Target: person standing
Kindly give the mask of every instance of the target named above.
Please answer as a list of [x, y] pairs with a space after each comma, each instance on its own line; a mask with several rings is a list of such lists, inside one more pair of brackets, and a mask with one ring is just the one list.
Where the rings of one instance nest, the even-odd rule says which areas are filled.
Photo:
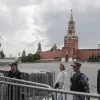
[[[65, 72], [65, 67], [61, 62], [60, 67], [60, 72], [58, 76], [54, 86], [55, 86], [55, 89], [59, 89], [66, 90], [67, 89], [68, 75], [66, 71]], [[58, 100], [63, 100], [63, 94], [60, 93], [58, 97]]]
[[11, 69], [8, 73], [8, 77], [12, 78], [21, 79], [22, 79], [22, 75], [20, 71], [19, 71], [17, 67], [17, 63], [13, 62], [11, 65], [10, 63]]
[[[15, 86], [10, 86], [10, 85], [8, 85], [8, 100], [13, 100], [14, 97], [14, 100], [20, 100], [20, 87], [17, 88]], [[10, 78], [22, 79], [22, 75], [21, 72], [18, 70], [17, 65], [14, 61], [12, 64], [9, 65], [11, 66], [11, 70], [8, 72], [8, 77], [10, 77]], [[11, 82], [15, 83], [14, 81], [11, 80], [8, 81]], [[15, 99], [15, 98], [18, 98], [18, 99]], [[15, 91], [15, 90], [17, 90]], [[16, 89], [15, 89], [16, 88]], [[17, 93], [16, 93], [17, 92]]]
[[[78, 62], [74, 62], [71, 66], [72, 66], [75, 73], [73, 75], [70, 79], [71, 84], [70, 89], [71, 91], [82, 92], [89, 93], [90, 91], [89, 90], [89, 86], [88, 82], [89, 80], [87, 76], [83, 73], [80, 71], [81, 65], [82, 64]], [[85, 96], [75, 95], [73, 96], [73, 100], [85, 100]], [[90, 100], [89, 96], [88, 98], [87, 96], [86, 100]]]
[[[100, 94], [100, 68], [97, 73], [98, 73], [97, 76], [97, 93]], [[100, 100], [100, 98], [98, 99]]]

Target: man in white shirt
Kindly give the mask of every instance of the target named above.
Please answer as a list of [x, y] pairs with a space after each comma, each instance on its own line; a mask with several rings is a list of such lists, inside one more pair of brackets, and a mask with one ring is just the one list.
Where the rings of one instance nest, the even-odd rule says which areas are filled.
[[[60, 67], [60, 72], [55, 83], [55, 89], [58, 89], [67, 90], [67, 89], [68, 75], [66, 71], [65, 72], [65, 67], [61, 62]], [[58, 100], [63, 100], [63, 95], [61, 93], [58, 97]]]

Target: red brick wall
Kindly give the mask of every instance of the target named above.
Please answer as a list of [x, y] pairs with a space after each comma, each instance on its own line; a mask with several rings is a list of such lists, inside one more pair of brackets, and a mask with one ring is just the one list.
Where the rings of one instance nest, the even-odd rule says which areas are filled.
[[79, 59], [83, 61], [87, 61], [89, 59], [90, 55], [95, 54], [97, 55], [99, 51], [99, 55], [100, 53], [100, 49], [79, 49], [77, 52], [77, 59]]
[[63, 53], [62, 50], [58, 50], [54, 52], [50, 51], [41, 52], [40, 54], [40, 58], [43, 59], [54, 59], [56, 56], [56, 58], [60, 58], [64, 55], [61, 54]]

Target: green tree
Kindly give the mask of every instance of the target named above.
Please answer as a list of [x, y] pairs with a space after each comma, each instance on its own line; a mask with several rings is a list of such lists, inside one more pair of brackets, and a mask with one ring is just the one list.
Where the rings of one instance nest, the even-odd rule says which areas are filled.
[[25, 50], [23, 50], [21, 59], [22, 63], [23, 63], [27, 62], [27, 58]]
[[34, 62], [34, 55], [31, 53], [29, 53], [27, 57], [27, 61], [31, 63]]
[[95, 58], [93, 53], [92, 52], [91, 61], [94, 61], [94, 57]]
[[4, 54], [3, 50], [0, 52], [1, 58], [5, 58], [5, 54]]
[[34, 61], [40, 60], [40, 55], [37, 53], [35, 53], [34, 56]]
[[95, 53], [94, 61], [97, 62], [98, 62], [98, 57]]
[[40, 57], [38, 53], [32, 54], [33, 53], [29, 53], [27, 57], [27, 62], [32, 62], [30, 63], [35, 62], [40, 59]]
[[30, 53], [26, 56], [22, 56], [21, 59], [21, 60], [23, 63], [28, 62], [32, 63], [38, 61], [36, 60], [40, 60], [40, 55], [37, 53], [34, 54]]
[[91, 54], [88, 60], [89, 63], [92, 59], [92, 57]]
[[23, 50], [22, 55], [22, 57], [26, 56], [26, 54], [25, 50]]
[[27, 62], [27, 56], [23, 56], [22, 58], [21, 56], [21, 62], [23, 63]]

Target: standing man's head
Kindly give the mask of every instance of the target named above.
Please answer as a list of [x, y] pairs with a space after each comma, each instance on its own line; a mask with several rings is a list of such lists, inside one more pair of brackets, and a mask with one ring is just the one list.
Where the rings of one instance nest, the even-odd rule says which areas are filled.
[[64, 71], [65, 69], [64, 63], [63, 65], [61, 62], [60, 67], [60, 71]]
[[17, 69], [17, 65], [14, 61], [11, 65], [10, 63], [11, 69], [14, 73]]
[[73, 67], [74, 72], [79, 72], [81, 67], [81, 63], [77, 62], [74, 62], [71, 66]]

